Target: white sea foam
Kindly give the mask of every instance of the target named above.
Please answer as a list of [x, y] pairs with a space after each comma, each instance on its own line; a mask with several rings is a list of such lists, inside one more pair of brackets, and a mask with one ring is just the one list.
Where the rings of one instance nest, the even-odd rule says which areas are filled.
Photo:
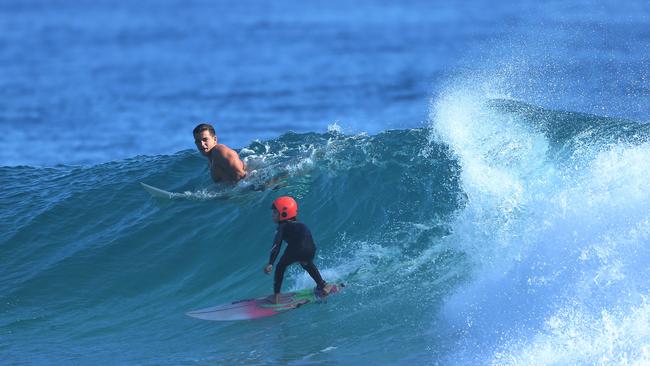
[[466, 207], [456, 217], [448, 242], [467, 254], [474, 264], [474, 280], [449, 298], [441, 315], [456, 335], [462, 337], [454, 357], [495, 364], [641, 364], [648, 363], [649, 336], [648, 325], [650, 288], [647, 284], [650, 236], [650, 146], [622, 143], [577, 151], [571, 158], [577, 161], [560, 163], [549, 159], [547, 138], [514, 116], [491, 110], [475, 92], [456, 92], [441, 97], [433, 106], [432, 119], [434, 136], [450, 146], [462, 165], [462, 187], [468, 198]]

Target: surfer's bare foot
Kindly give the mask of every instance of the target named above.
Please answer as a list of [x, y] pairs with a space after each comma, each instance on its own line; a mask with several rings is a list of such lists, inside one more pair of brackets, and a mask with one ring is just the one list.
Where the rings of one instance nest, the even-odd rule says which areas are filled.
[[274, 304], [278, 304], [280, 301], [280, 294], [275, 294], [272, 298], [272, 300]]
[[330, 284], [326, 284], [321, 290], [322, 294], [324, 295], [328, 295], [332, 289], [334, 287]]

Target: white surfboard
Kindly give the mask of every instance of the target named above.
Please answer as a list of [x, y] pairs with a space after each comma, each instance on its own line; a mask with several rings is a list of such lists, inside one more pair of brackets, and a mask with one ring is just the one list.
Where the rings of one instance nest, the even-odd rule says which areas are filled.
[[276, 315], [302, 306], [311, 303], [323, 302], [327, 297], [340, 291], [346, 286], [342, 283], [332, 284], [329, 295], [324, 295], [321, 291], [314, 288], [308, 288], [298, 291], [281, 294], [279, 303], [275, 304], [271, 300], [272, 295], [264, 297], [236, 301], [229, 303], [207, 308], [187, 312], [186, 315], [203, 320], [220, 321], [246, 320], [266, 317]]
[[199, 201], [219, 199], [229, 199], [232, 195], [232, 190], [216, 191], [216, 192], [205, 189], [201, 189], [196, 191], [174, 192], [165, 190], [140, 182], [141, 186], [154, 198], [175, 200], [178, 199], [195, 200]]
[[171, 199], [180, 198], [185, 196], [185, 194], [181, 193], [171, 192], [140, 182], [142, 186], [152, 197], [157, 198], [162, 198]]

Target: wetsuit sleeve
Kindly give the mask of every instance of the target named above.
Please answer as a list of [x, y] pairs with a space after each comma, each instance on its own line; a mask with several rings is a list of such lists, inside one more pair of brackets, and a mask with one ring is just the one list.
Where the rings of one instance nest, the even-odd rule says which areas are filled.
[[277, 230], [274, 240], [273, 245], [271, 249], [269, 261], [269, 264], [273, 264], [275, 261], [279, 253], [283, 238], [284, 225], [283, 224], [279, 224]]

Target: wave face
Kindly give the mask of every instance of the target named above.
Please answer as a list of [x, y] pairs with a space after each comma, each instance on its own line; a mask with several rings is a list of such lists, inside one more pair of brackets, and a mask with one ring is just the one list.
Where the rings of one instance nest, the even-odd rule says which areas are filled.
[[[142, 156], [89, 167], [59, 166], [45, 169], [25, 166], [0, 168], [0, 229], [0, 353], [8, 364], [244, 364], [248, 365], [373, 364], [641, 364], [647, 362], [650, 308], [648, 283], [650, 248], [650, 149], [648, 125], [591, 115], [549, 110], [507, 99], [486, 99], [459, 92], [440, 96], [431, 107], [431, 125], [426, 128], [387, 131], [374, 135], [344, 135], [333, 128], [327, 133], [285, 134], [276, 139], [252, 143], [240, 151], [253, 173], [233, 189], [211, 184], [204, 159], [189, 149], [172, 155]], [[311, 228], [318, 246], [317, 263], [327, 280], [347, 282], [347, 288], [328, 302], [259, 321], [223, 323], [201, 321], [184, 316], [185, 311], [271, 293], [271, 278], [262, 274], [274, 233], [269, 207], [275, 196], [293, 194], [300, 203], [299, 218]], [[287, 274], [283, 291], [313, 286], [310, 278], [296, 265]], [[139, 181], [182, 194], [180, 200], [153, 199], [141, 188]], [[260, 191], [248, 189], [274, 177], [283, 177], [276, 189]]]

